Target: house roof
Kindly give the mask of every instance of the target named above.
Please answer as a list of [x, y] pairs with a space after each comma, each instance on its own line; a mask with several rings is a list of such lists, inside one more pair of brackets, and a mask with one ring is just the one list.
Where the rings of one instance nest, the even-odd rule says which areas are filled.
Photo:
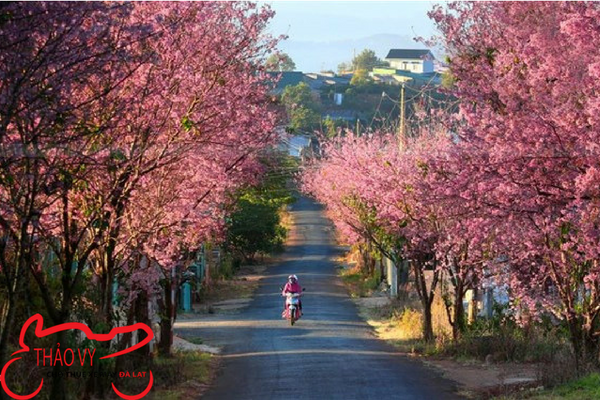
[[307, 73], [303, 75], [308, 79], [314, 81], [321, 81], [327, 84], [349, 84], [350, 80], [351, 80], [352, 76], [337, 76], [333, 74], [315, 73]]
[[280, 76], [279, 80], [276, 87], [276, 90], [282, 90], [286, 87], [291, 85], [293, 86], [303, 82], [303, 78], [304, 76], [302, 72], [298, 71], [286, 71], [282, 72], [272, 71], [267, 71], [268, 74], [275, 77]]
[[325, 79], [325, 83], [329, 84], [330, 85], [341, 84], [339, 85], [349, 84], [351, 79], [346, 77], [331, 77], [333, 78], [329, 78]]
[[373, 77], [374, 80], [378, 82], [390, 84], [393, 84], [398, 82], [393, 76], [387, 75], [380, 75], [374, 74]]
[[433, 57], [429, 49], [391, 49], [385, 59], [422, 59], [425, 57], [429, 56]]

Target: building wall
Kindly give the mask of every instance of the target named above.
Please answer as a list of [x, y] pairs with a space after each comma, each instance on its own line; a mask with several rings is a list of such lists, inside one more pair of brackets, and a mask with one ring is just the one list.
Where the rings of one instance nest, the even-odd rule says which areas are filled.
[[424, 60], [423, 63], [423, 73], [433, 73], [434, 71], [434, 64], [433, 60]]
[[388, 59], [391, 67], [396, 69], [408, 71], [415, 73], [429, 73], [434, 72], [434, 66], [432, 60], [411, 59]]

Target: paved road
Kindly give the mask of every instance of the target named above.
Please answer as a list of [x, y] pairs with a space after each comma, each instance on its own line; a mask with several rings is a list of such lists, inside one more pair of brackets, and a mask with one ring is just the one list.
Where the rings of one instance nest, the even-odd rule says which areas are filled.
[[[328, 399], [459, 399], [453, 392], [453, 384], [417, 362], [397, 354], [391, 346], [374, 338], [370, 328], [358, 317], [356, 308], [336, 275], [335, 266], [332, 259], [341, 252], [332, 241], [332, 227], [324, 217], [320, 205], [302, 197], [295, 205], [293, 211], [296, 223], [296, 234], [286, 253], [285, 261], [267, 271], [268, 276], [262, 280], [255, 297], [248, 308], [239, 314], [214, 316], [195, 323], [188, 321], [177, 326], [177, 332], [183, 336], [201, 336], [207, 344], [224, 345], [223, 369], [217, 378], [215, 386], [206, 393], [203, 399]], [[278, 290], [290, 273], [296, 273], [306, 290], [303, 300], [304, 317], [293, 327], [280, 318], [282, 303]]]

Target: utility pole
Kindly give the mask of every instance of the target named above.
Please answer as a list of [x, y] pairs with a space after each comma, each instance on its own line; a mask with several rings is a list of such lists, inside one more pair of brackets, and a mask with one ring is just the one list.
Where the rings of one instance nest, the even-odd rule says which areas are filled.
[[405, 132], [405, 82], [401, 83], [400, 106], [400, 117], [398, 135], [398, 140], [399, 150], [402, 150], [404, 146], [406, 141]]
[[400, 106], [400, 128], [399, 133], [402, 139], [404, 139], [405, 135], [405, 84], [404, 81], [401, 85]]

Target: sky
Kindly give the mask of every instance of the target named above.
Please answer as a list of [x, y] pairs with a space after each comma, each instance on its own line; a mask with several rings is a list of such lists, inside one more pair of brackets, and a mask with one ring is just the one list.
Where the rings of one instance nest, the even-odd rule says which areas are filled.
[[336, 69], [338, 63], [350, 60], [354, 53], [362, 50], [361, 46], [370, 45], [375, 46], [380, 45], [381, 49], [372, 49], [381, 57], [385, 57], [384, 51], [390, 46], [401, 47], [424, 48], [424, 45], [412, 42], [412, 38], [418, 36], [429, 37], [435, 33], [433, 24], [426, 15], [433, 5], [440, 2], [424, 1], [318, 1], [274, 1], [261, 3], [269, 3], [276, 13], [270, 25], [270, 32], [275, 35], [284, 34], [289, 36], [288, 40], [281, 43], [279, 47], [290, 55], [300, 71], [310, 72], [320, 69]]

